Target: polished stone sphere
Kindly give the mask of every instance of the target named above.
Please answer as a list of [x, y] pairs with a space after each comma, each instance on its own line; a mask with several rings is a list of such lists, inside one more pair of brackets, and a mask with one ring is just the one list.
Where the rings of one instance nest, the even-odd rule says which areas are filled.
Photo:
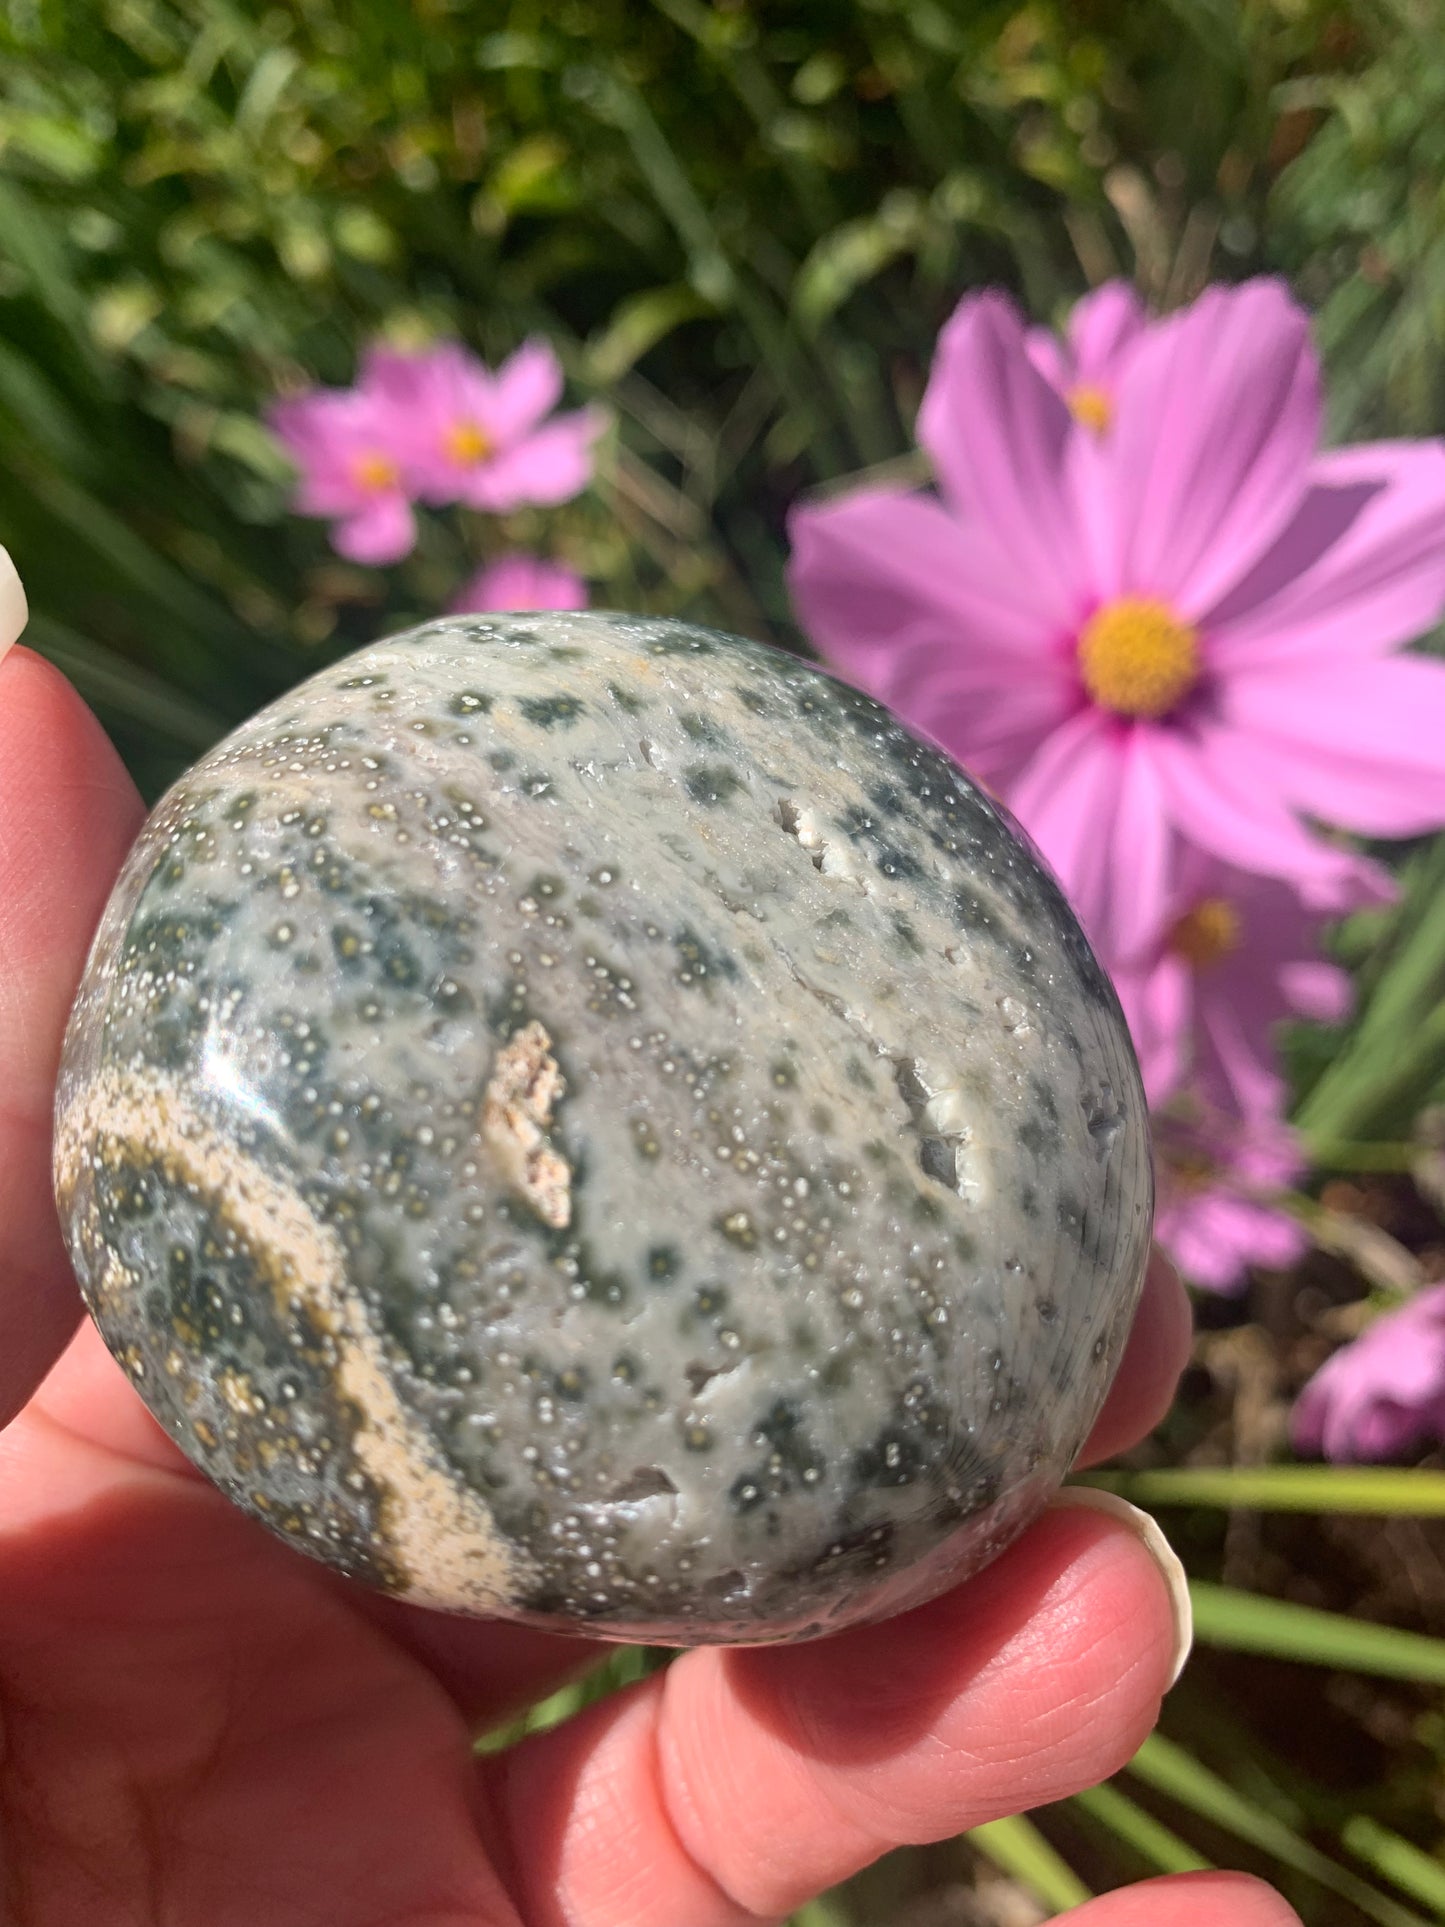
[[58, 1096], [56, 1166], [61, 1214], [86, 1300], [109, 1345], [159, 1422], [225, 1494], [300, 1550], [413, 1601], [597, 1635], [681, 1643], [813, 1636], [923, 1600], [992, 1557], [1045, 1504], [1093, 1423], [1125, 1340], [1146, 1260], [1152, 1187], [1144, 1099], [1119, 1006], [1056, 886], [1011, 823], [951, 762], [857, 692], [774, 650], [662, 619], [550, 613], [439, 621], [341, 661], [276, 702], [207, 755], [158, 805], [130, 857], [97, 937], [69, 1031]]

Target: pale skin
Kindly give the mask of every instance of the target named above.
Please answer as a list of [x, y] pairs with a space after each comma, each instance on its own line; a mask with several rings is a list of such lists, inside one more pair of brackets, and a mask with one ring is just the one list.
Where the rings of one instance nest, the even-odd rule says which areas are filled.
[[[0, 1663], [0, 1927], [656, 1927], [740, 1927], [777, 1918], [899, 1843], [933, 1840], [1088, 1786], [1123, 1765], [1153, 1723], [1173, 1665], [1173, 1614], [1159, 1569], [1128, 1526], [1094, 1511], [1056, 1510], [978, 1579], [902, 1619], [799, 1649], [699, 1651], [548, 1734], [478, 1761], [473, 1736], [596, 1660], [598, 1648], [514, 1627], [457, 1621], [373, 1596], [299, 1557], [236, 1512], [179, 1458], [80, 1315], [49, 1194], [50, 1108], [63, 1024], [91, 931], [143, 809], [103, 732], [56, 671], [19, 648], [0, 662], [0, 1424]], [[1287, 1927], [1297, 1916], [1258, 1882], [1221, 1872], [1153, 1882], [1102, 1897], [1066, 1917], [1073, 1927]], [[1087, 1456], [1103, 1457], [1146, 1432], [1165, 1408], [1187, 1349], [1187, 1310], [1176, 1278], [1156, 1264], [1126, 1359]]]

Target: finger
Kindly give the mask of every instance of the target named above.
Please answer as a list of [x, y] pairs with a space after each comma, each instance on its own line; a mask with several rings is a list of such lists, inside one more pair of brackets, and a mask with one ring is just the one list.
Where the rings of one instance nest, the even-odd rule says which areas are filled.
[[[427, 1667], [452, 1698], [473, 1730], [485, 1730], [594, 1666], [610, 1650], [599, 1642], [558, 1637], [531, 1628], [492, 1621], [477, 1621], [419, 1608], [338, 1578], [337, 1592], [347, 1606], [366, 1618]], [[82, 1324], [35, 1396], [31, 1409], [83, 1441], [131, 1463], [202, 1479], [150, 1414], [89, 1320]]]
[[669, 1670], [484, 1764], [481, 1770], [512, 1843], [521, 1911], [537, 1927], [731, 1927], [784, 1914], [897, 1845], [943, 1839], [982, 1821], [1062, 1798], [1122, 1767], [1151, 1728], [1174, 1666], [1174, 1609], [1159, 1568], [1131, 1531], [1095, 1510], [1050, 1512], [1019, 1543], [969, 1584], [903, 1617], [798, 1648], [702, 1650], [684, 1655]]
[[1273, 1890], [1247, 1875], [1210, 1872], [1155, 1879], [1098, 1898], [1061, 1916], [1061, 1927], [1300, 1927], [1299, 1915]]
[[58, 672], [27, 650], [16, 648], [0, 661], [0, 1426], [13, 1417], [57, 1355], [78, 1317], [78, 1304], [52, 1201], [50, 1154], [54, 1084], [65, 1023], [89, 943], [113, 880], [143, 815], [140, 799], [98, 723]]
[[492, 1620], [473, 1621], [350, 1589], [347, 1595], [356, 1606], [431, 1672], [456, 1704], [473, 1731], [486, 1731], [596, 1667], [614, 1647], [599, 1641], [561, 1636], [530, 1627]]
[[203, 1475], [189, 1463], [150, 1413], [89, 1319], [84, 1319], [35, 1394], [30, 1407], [76, 1437], [120, 1459], [201, 1479]]
[[1187, 1293], [1174, 1266], [1156, 1250], [1151, 1256], [1138, 1311], [1121, 1363], [1104, 1407], [1076, 1462], [1080, 1468], [1105, 1460], [1135, 1444], [1157, 1425], [1167, 1412], [1190, 1353], [1192, 1315]]

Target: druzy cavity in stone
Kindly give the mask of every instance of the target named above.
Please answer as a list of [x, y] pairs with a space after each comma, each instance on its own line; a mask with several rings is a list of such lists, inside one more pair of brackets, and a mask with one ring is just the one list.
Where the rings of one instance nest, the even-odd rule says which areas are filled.
[[203, 758], [152, 814], [106, 911], [72, 1020], [57, 1100], [57, 1193], [81, 1287], [105, 1337], [159, 1422], [228, 1496], [304, 1552], [419, 1602], [613, 1636], [683, 1643], [810, 1636], [917, 1602], [982, 1564], [1039, 1510], [1089, 1430], [1122, 1347], [1146, 1260], [1152, 1188], [1142, 1093], [1117, 1003], [1055, 886], [1001, 814], [942, 756], [852, 689], [767, 648], [666, 621], [589, 614], [442, 621], [359, 653], [287, 695]]

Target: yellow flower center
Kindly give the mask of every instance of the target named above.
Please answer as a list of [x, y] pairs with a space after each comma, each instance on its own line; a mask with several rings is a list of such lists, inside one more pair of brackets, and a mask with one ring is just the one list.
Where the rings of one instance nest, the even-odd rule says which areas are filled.
[[464, 420], [449, 426], [444, 439], [447, 456], [459, 465], [472, 466], [485, 460], [493, 451], [493, 441], [475, 422]]
[[1240, 948], [1243, 940], [1243, 924], [1237, 908], [1224, 898], [1213, 897], [1202, 900], [1178, 919], [1169, 933], [1166, 948], [1198, 969], [1207, 968]]
[[1096, 384], [1080, 383], [1069, 389], [1066, 398], [1067, 404], [1075, 419], [1101, 436], [1111, 426], [1114, 414], [1113, 401], [1107, 392]]
[[396, 487], [399, 482], [399, 474], [395, 462], [380, 453], [360, 456], [353, 464], [353, 475], [358, 486], [370, 492], [381, 492]]
[[1162, 601], [1144, 597], [1123, 597], [1100, 608], [1086, 623], [1078, 643], [1078, 666], [1085, 689], [1096, 703], [1123, 716], [1157, 718], [1171, 710], [1195, 684], [1199, 670], [1198, 634], [1192, 625], [1180, 621]]

